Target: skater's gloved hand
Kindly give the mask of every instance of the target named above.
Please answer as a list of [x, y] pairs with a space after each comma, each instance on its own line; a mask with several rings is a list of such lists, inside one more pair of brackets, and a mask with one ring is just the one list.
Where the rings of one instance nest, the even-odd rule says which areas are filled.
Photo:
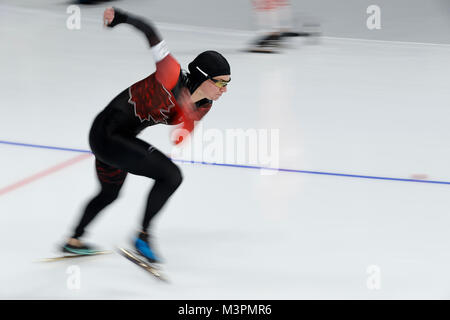
[[188, 130], [181, 128], [176, 128], [172, 133], [172, 140], [173, 144], [178, 145], [184, 141], [186, 140], [190, 133]]
[[127, 14], [119, 9], [110, 7], [110, 8], [105, 9], [103, 18], [104, 24], [105, 26], [109, 27], [113, 27], [121, 23], [125, 23], [127, 20]]

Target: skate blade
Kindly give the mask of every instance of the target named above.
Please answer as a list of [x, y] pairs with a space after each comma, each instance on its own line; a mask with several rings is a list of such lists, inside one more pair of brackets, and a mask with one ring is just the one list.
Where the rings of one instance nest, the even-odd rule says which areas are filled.
[[48, 258], [45, 258], [37, 260], [37, 262], [51, 262], [65, 260], [76, 258], [87, 257], [102, 255], [107, 254], [113, 253], [110, 251], [99, 251], [94, 253], [88, 254], [67, 254], [60, 256]]
[[[148, 260], [141, 254], [138, 251], [130, 249], [123, 249], [125, 250], [132, 254], [137, 258], [148, 265], [157, 270], [161, 270], [161, 268], [160, 263], [163, 263], [161, 262], [151, 262]], [[121, 249], [120, 247], [119, 249]]]
[[135, 254], [130, 250], [123, 248], [119, 247], [118, 249], [120, 254], [135, 264], [151, 274], [156, 277], [156, 278], [165, 282], [168, 282], [168, 280], [165, 276], [161, 274], [160, 270], [159, 270], [153, 266], [148, 262], [144, 261]]

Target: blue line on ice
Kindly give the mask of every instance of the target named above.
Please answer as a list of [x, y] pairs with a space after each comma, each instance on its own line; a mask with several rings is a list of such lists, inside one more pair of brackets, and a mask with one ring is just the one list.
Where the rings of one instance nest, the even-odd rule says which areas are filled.
[[[275, 168], [256, 166], [234, 164], [216, 163], [200, 161], [189, 160], [175, 159], [171, 159], [174, 161], [186, 163], [221, 166], [230, 167], [252, 169], [260, 169], [277, 171], [284, 172], [301, 173], [308, 174], [325, 175], [345, 177], [356, 178], [368, 179], [383, 180], [395, 181], [410, 182], [425, 183], [440, 184], [445, 184], [450, 185], [450, 182], [446, 181], [425, 180], [411, 179], [400, 178], [384, 177], [362, 175], [348, 174], [302, 170], [291, 169]], [[31, 144], [6, 141], [0, 140], [0, 144], [4, 144], [27, 147], [28, 147], [57, 150], [61, 151], [65, 151], [85, 153], [92, 153], [91, 151], [87, 150], [67, 148], [50, 146]]]

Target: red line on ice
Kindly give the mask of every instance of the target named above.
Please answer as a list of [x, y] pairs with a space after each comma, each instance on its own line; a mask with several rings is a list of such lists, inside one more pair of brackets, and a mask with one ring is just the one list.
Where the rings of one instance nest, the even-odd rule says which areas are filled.
[[29, 184], [37, 180], [45, 177], [79, 162], [92, 156], [92, 154], [83, 154], [56, 165], [38, 173], [5, 187], [0, 189], [0, 196], [15, 190], [19, 188]]

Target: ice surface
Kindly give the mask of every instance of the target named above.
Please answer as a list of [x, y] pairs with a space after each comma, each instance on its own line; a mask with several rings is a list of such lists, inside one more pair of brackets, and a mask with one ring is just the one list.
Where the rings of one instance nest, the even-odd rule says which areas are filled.
[[[160, 283], [117, 254], [78, 260], [42, 264], [34, 261], [52, 255], [54, 250], [67, 236], [86, 202], [98, 189], [91, 157], [53, 174], [0, 196], [0, 229], [2, 248], [0, 280], [0, 299], [336, 299], [450, 298], [449, 275], [450, 260], [448, 235], [450, 196], [450, 185], [362, 179], [288, 172], [265, 176], [255, 169], [179, 163], [184, 175], [184, 182], [157, 218], [155, 232], [158, 248], [166, 262], [164, 269], [171, 281], [170, 285]], [[279, 168], [401, 178], [423, 173], [431, 180], [450, 181], [449, 79], [450, 69], [450, 46], [326, 39], [313, 46], [294, 41], [281, 55], [259, 55], [240, 52], [251, 35], [214, 29], [187, 28], [161, 21], [160, 29], [173, 54], [184, 67], [202, 50], [213, 49], [222, 52], [232, 65], [232, 81], [227, 92], [204, 119], [202, 129], [279, 129]], [[154, 71], [154, 65], [144, 37], [125, 25], [111, 30], [102, 28], [100, 16], [103, 8], [98, 6], [83, 8], [82, 30], [67, 30], [65, 5], [56, 2], [34, 8], [10, 3], [0, 5], [1, 134], [0, 140], [88, 150], [87, 133], [94, 117], [120, 91]], [[108, 249], [126, 243], [139, 225], [147, 194], [153, 182], [143, 178], [129, 175], [119, 200], [105, 210], [89, 229], [87, 241]], [[79, 155], [73, 152], [0, 144], [1, 189]], [[168, 127], [156, 126], [146, 130], [140, 137], [168, 154], [171, 150]], [[77, 265], [82, 273], [80, 290], [70, 290], [67, 285], [70, 265]], [[380, 290], [369, 290], [367, 267], [377, 265], [381, 273]]]

